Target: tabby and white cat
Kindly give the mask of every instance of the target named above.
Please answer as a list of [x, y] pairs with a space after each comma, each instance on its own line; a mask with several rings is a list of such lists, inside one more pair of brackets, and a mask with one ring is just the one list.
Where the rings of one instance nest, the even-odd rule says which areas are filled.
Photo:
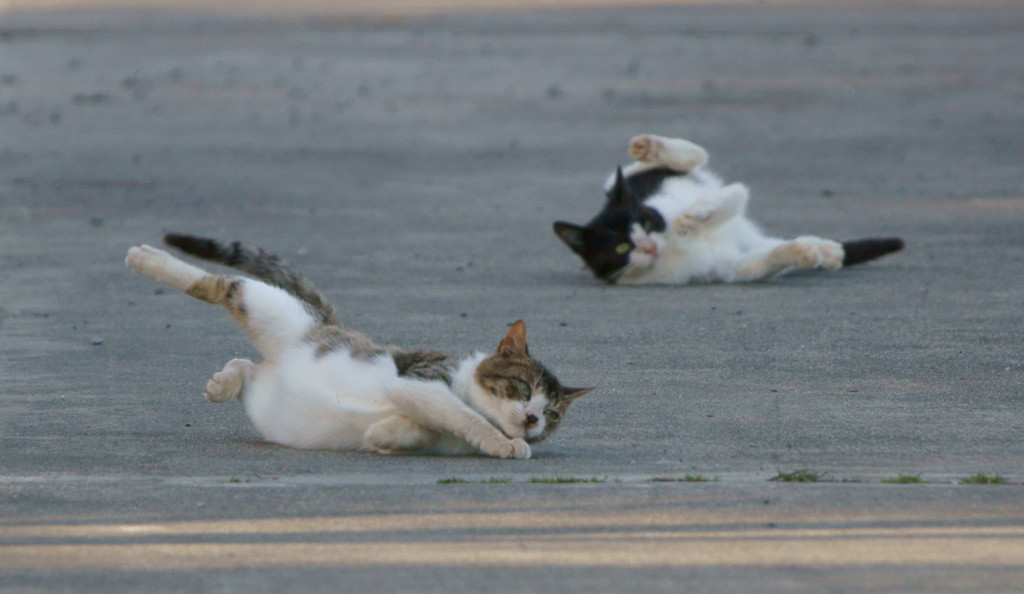
[[313, 285], [284, 261], [257, 248], [184, 235], [168, 234], [164, 241], [192, 255], [239, 269], [260, 279], [215, 275], [182, 261], [164, 251], [145, 245], [129, 249], [126, 262], [134, 271], [210, 304], [221, 305], [241, 324], [264, 359], [259, 365], [244, 359], [232, 360], [206, 384], [206, 399], [217, 403], [240, 397], [250, 419], [266, 440], [298, 448], [322, 448], [389, 453], [484, 454], [499, 458], [530, 458], [530, 444], [540, 442], [557, 429], [570, 403], [592, 389], [563, 387], [552, 373], [529, 355], [523, 321], [515, 321], [492, 355], [479, 352], [460, 358], [433, 351], [410, 351], [376, 343], [365, 335], [339, 326], [334, 309]]
[[705, 166], [709, 157], [704, 148], [686, 140], [643, 135], [631, 139], [628, 152], [635, 162], [616, 171], [605, 183], [607, 201], [603, 210], [585, 226], [559, 221], [554, 223], [555, 234], [586, 263], [596, 277], [610, 284], [684, 284], [692, 282], [737, 282], [763, 280], [796, 269], [835, 269], [871, 260], [903, 248], [902, 238], [872, 238], [841, 243], [809, 235], [787, 240], [766, 236], [745, 214], [750, 191], [741, 183], [726, 184]]

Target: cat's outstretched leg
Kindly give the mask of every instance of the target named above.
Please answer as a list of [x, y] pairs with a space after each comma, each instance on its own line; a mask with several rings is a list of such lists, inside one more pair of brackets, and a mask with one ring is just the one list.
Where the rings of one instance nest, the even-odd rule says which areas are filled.
[[304, 303], [280, 288], [252, 279], [211, 274], [197, 267], [182, 261], [168, 253], [147, 245], [129, 249], [126, 262], [134, 271], [172, 288], [178, 289], [195, 298], [211, 304], [223, 306], [245, 329], [251, 341], [268, 360], [276, 357], [283, 347], [301, 339], [318, 323]]
[[510, 438], [497, 429], [478, 412], [469, 407], [442, 383], [399, 379], [388, 395], [390, 401], [405, 417], [428, 430], [450, 434], [467, 443], [478, 451], [496, 458], [528, 459], [531, 455], [530, 447], [522, 437]]
[[638, 162], [655, 166], [662, 166], [679, 171], [688, 171], [694, 168], [707, 163], [708, 155], [704, 148], [687, 140], [674, 138], [668, 138], [644, 133], [631, 139], [629, 145], [629, 155]]
[[204, 270], [182, 261], [162, 250], [145, 245], [130, 248], [126, 258], [126, 264], [136, 272], [152, 279], [166, 286], [185, 292], [196, 282], [210, 275]]
[[214, 374], [207, 384], [205, 390], [205, 397], [211, 402], [224, 402], [241, 396], [246, 383], [250, 380], [255, 369], [255, 365], [251, 360], [237, 358], [228, 362], [221, 371]]
[[740, 215], [745, 211], [749, 198], [749, 191], [746, 186], [740, 183], [733, 183], [719, 189], [709, 191], [708, 195], [691, 208], [678, 215], [672, 222], [672, 231], [679, 236], [686, 236], [702, 230], [711, 230]]
[[740, 267], [735, 280], [744, 281], [760, 280], [769, 278], [792, 268], [833, 270], [841, 267], [844, 255], [842, 246], [837, 242], [813, 236], [802, 236], [770, 249], [767, 253], [756, 254], [752, 256]]

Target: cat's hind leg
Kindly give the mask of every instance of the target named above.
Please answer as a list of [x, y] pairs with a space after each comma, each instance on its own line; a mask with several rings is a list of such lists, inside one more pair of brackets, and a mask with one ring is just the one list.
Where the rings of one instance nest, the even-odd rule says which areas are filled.
[[318, 322], [303, 302], [282, 289], [257, 280], [239, 277], [228, 277], [210, 273], [178, 259], [166, 252], [146, 245], [129, 249], [126, 262], [134, 271], [172, 288], [178, 289], [199, 300], [224, 307], [232, 317], [244, 327], [250, 339], [266, 358], [271, 359], [277, 356], [286, 345], [293, 344], [305, 336]]
[[764, 280], [791, 269], [818, 269], [833, 270], [841, 267], [844, 254], [842, 246], [837, 242], [813, 236], [802, 236], [772, 248], [766, 252], [756, 253], [750, 256], [739, 268], [735, 280], [741, 281]]
[[396, 454], [429, 450], [438, 440], [439, 434], [424, 427], [408, 418], [401, 415], [395, 415], [381, 420], [368, 427], [364, 435], [365, 444], [375, 452], [383, 454]]
[[196, 282], [209, 275], [205, 270], [182, 261], [164, 251], [148, 245], [129, 248], [125, 263], [136, 272], [152, 279], [166, 286], [185, 292]]
[[255, 369], [255, 365], [251, 360], [237, 358], [228, 362], [220, 372], [215, 373], [207, 383], [205, 390], [205, 396], [210, 402], [221, 403], [241, 396], [246, 384], [250, 380]]
[[643, 134], [631, 139], [629, 145], [629, 155], [638, 162], [650, 165], [667, 167], [679, 171], [688, 171], [708, 162], [708, 152], [702, 147], [685, 139], [668, 138], [650, 134]]

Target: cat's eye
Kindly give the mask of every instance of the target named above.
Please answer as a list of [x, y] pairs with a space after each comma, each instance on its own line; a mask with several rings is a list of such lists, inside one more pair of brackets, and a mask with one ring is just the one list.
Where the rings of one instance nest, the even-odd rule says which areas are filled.
[[618, 255], [623, 255], [631, 251], [632, 247], [629, 243], [622, 242], [616, 246], [615, 251]]
[[560, 414], [554, 410], [549, 409], [544, 411], [544, 415], [546, 419], [551, 422], [555, 422], [560, 418]]
[[652, 232], [653, 226], [653, 224], [649, 221], [645, 221], [642, 225], [643, 230], [648, 233]]
[[521, 380], [518, 384], [518, 390], [520, 395], [525, 399], [530, 399], [532, 392], [532, 390], [529, 384]]

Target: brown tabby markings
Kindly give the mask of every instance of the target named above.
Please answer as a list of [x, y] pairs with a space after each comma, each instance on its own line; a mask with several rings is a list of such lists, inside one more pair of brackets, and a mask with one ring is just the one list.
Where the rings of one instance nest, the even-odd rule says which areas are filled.
[[185, 290], [188, 295], [211, 304], [224, 306], [235, 320], [247, 328], [247, 316], [243, 304], [235, 299], [242, 280], [235, 278], [229, 278], [217, 275], [208, 275], [195, 282]]
[[316, 345], [316, 357], [321, 358], [338, 350], [348, 350], [352, 357], [361, 360], [367, 360], [387, 353], [387, 349], [379, 345], [366, 335], [357, 331], [346, 329], [337, 325], [330, 325], [326, 326], [318, 326], [309, 331], [305, 339], [309, 343]]
[[[336, 351], [345, 350], [354, 358], [366, 360], [386, 355], [394, 361], [398, 375], [428, 381], [440, 381], [452, 387], [452, 375], [460, 359], [440, 352], [432, 351], [408, 351], [396, 346], [379, 344], [360, 332], [344, 328], [339, 324], [333, 307], [308, 279], [293, 269], [288, 262], [261, 249], [234, 242], [229, 244], [215, 240], [171, 233], [164, 236], [167, 243], [196, 256], [241, 270], [286, 291], [305, 303], [311, 313], [319, 319], [320, 324], [308, 331], [303, 340], [315, 346], [315, 357], [322, 358]], [[514, 323], [499, 345], [497, 353], [481, 361], [476, 371], [476, 382], [496, 396], [509, 400], [529, 401], [532, 394], [543, 394], [549, 402], [544, 410], [545, 428], [540, 435], [525, 439], [530, 443], [540, 442], [556, 430], [568, 407], [576, 398], [590, 392], [593, 388], [573, 388], [562, 386], [551, 372], [529, 355], [523, 321]], [[241, 298], [242, 279], [209, 274], [190, 285], [184, 292], [200, 300], [225, 307], [233, 318], [243, 325], [254, 342], [261, 343], [257, 330], [249, 326], [245, 309]], [[520, 390], [524, 382], [529, 388], [529, 396]], [[527, 426], [536, 427], [536, 421]]]
[[407, 351], [393, 346], [390, 351], [400, 376], [408, 376], [420, 379], [441, 381], [450, 386], [452, 382], [451, 374], [456, 363], [456, 359], [449, 355], [434, 351]]
[[367, 360], [380, 356], [389, 355], [395, 363], [399, 376], [441, 381], [451, 386], [451, 373], [456, 362], [450, 355], [434, 351], [408, 351], [392, 345], [380, 345], [364, 334], [335, 325], [316, 327], [307, 334], [306, 341], [316, 345], [316, 357], [321, 358], [339, 350], [346, 350], [354, 359]]

